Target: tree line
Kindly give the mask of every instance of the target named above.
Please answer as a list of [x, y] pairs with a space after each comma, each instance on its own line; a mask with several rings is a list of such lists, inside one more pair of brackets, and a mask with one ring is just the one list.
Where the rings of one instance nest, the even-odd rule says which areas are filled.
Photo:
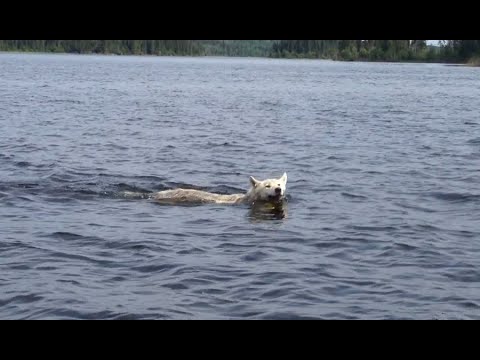
[[277, 57], [296, 57], [319, 58], [352, 61], [356, 60], [373, 61], [387, 61], [458, 62], [465, 62], [480, 56], [480, 40], [441, 40], [439, 46], [428, 46], [426, 40], [281, 40], [272, 45], [272, 56]]
[[426, 40], [0, 40], [0, 51], [23, 51], [46, 52], [115, 54], [122, 55], [177, 55], [200, 56], [247, 56], [289, 58], [314, 58], [353, 61], [410, 61], [433, 62], [478, 62], [480, 58], [480, 40], [442, 40], [438, 46], [427, 45]]
[[226, 40], [0, 40], [0, 51], [21, 51], [75, 53], [85, 54], [92, 53], [126, 55], [186, 55], [195, 56], [199, 55], [210, 56], [257, 56], [261, 57], [269, 55], [271, 48], [272, 40]]
[[44, 52], [78, 53], [80, 54], [93, 53], [106, 54], [129, 55], [200, 55], [202, 47], [198, 42], [191, 40], [0, 40], [0, 51], [21, 51]]

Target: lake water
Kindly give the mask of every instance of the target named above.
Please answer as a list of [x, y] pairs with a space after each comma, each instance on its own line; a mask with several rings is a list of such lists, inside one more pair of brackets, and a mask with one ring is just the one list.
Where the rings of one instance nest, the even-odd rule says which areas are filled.
[[[129, 57], [0, 53], [0, 319], [480, 319], [480, 68], [446, 66], [438, 64], [401, 64], [238, 58]], [[248, 205], [164, 206], [147, 198], [153, 192], [182, 186], [227, 194], [247, 191], [250, 174], [260, 179], [279, 176], [288, 172], [287, 199], [282, 216], [255, 213]], [[124, 191], [138, 192], [146, 195], [129, 199]]]

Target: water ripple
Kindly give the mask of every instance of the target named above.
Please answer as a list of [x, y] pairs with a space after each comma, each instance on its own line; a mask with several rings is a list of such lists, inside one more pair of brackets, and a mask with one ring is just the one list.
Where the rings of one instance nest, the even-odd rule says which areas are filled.
[[[478, 125], [474, 109], [480, 108], [480, 96], [475, 96], [478, 80], [470, 68], [420, 64], [351, 63], [314, 60], [231, 58], [127, 57], [1, 53], [0, 62], [1, 80], [9, 85], [0, 87], [0, 240], [0, 317], [7, 319], [480, 319], [479, 226], [480, 203], [478, 163], [480, 138], [471, 131]], [[154, 192], [181, 187], [227, 194], [245, 192], [250, 185], [249, 175], [260, 179], [279, 176], [288, 172], [287, 198], [281, 211], [266, 211], [245, 205], [160, 206], [151, 199]]]

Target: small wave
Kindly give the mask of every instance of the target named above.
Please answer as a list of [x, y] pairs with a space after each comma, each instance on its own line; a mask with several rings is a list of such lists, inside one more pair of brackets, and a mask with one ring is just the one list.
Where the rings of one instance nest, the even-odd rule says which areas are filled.
[[120, 192], [126, 192], [124, 191], [143, 193], [148, 193], [151, 191], [147, 189], [145, 189], [135, 185], [131, 185], [124, 183], [120, 183], [118, 184], [114, 184], [112, 187], [116, 190]]
[[414, 205], [404, 203], [394, 202], [393, 204], [400, 207], [408, 209], [417, 210], [428, 213], [432, 213], [436, 212], [436, 210], [428, 208], [424, 206]]
[[112, 143], [108, 143], [110, 144], [106, 144], [105, 147], [118, 150], [128, 150], [129, 148], [125, 146], [120, 145]]
[[20, 162], [16, 162], [15, 165], [19, 167], [28, 167], [32, 165], [30, 162], [26, 161], [18, 161]]
[[0, 299], [0, 307], [11, 303], [18, 304], [26, 304], [36, 302], [42, 300], [43, 298], [42, 296], [35, 294], [29, 294], [27, 295], [19, 295], [8, 298]]
[[443, 275], [453, 281], [461, 282], [474, 283], [479, 281], [480, 277], [480, 273], [478, 270], [474, 269], [475, 270], [471, 270], [465, 269], [467, 270], [463, 270], [453, 273], [447, 272]]
[[476, 137], [478, 138], [471, 139], [466, 142], [469, 144], [480, 145], [480, 137]]
[[46, 101], [46, 102], [51, 103], [66, 103], [79, 104], [83, 104], [83, 102], [78, 100], [68, 99], [51, 99]]
[[17, 199], [24, 200], [22, 201], [34, 202], [35, 200], [25, 196], [17, 196]]
[[343, 192], [340, 194], [346, 197], [351, 198], [367, 199], [368, 197], [361, 195], [354, 194], [345, 192]]
[[441, 231], [441, 229], [435, 226], [427, 224], [419, 224], [414, 227], [422, 231]]
[[160, 177], [151, 175], [147, 175], [143, 176], [137, 176], [133, 178], [135, 179], [146, 180], [150, 181], [159, 182], [159, 183], [165, 181], [165, 178]]
[[350, 227], [353, 229], [363, 231], [388, 231], [397, 230], [397, 228], [392, 226], [360, 226], [354, 225]]
[[22, 188], [30, 189], [33, 188], [37, 188], [41, 185], [37, 183], [19, 183], [15, 185], [17, 186], [15, 187]]
[[45, 178], [55, 182], [64, 183], [78, 182], [79, 180], [77, 176], [67, 173], [61, 173], [61, 174], [54, 172], [56, 173], [52, 173], [47, 176], [45, 176]]
[[282, 104], [278, 101], [270, 101], [266, 100], [268, 101], [262, 101], [261, 100], [260, 105], [271, 106], [278, 106]]
[[53, 233], [48, 235], [48, 237], [51, 237], [64, 240], [72, 240], [85, 239], [85, 237], [84, 236], [73, 233], [67, 232], [55, 232]]
[[[45, 238], [51, 238], [68, 241], [72, 241], [85, 243], [89, 242], [98, 243], [105, 243], [105, 239], [95, 236], [86, 236], [70, 232], [58, 231], [60, 232], [47, 233], [38, 236]], [[87, 258], [92, 261], [98, 261], [87, 257], [82, 255], [70, 254], [62, 252], [52, 250], [54, 256], [75, 258], [76, 259]]]
[[62, 319], [97, 320], [101, 319], [106, 320], [124, 320], [147, 319], [165, 319], [169, 317], [158, 313], [146, 314], [148, 313], [138, 313], [140, 314], [121, 312], [107, 311], [89, 312], [72, 310], [71, 308], [59, 308], [54, 309], [44, 310], [25, 319], [50, 319], [48, 318]]
[[268, 254], [262, 251], [254, 251], [243, 256], [242, 259], [242, 260], [247, 261], [258, 261], [263, 259], [267, 257], [268, 255]]
[[92, 190], [86, 189], [75, 189], [77, 190], [72, 190], [72, 192], [77, 194], [84, 195], [98, 195], [98, 192]]
[[180, 265], [176, 264], [159, 264], [155, 265], [145, 265], [131, 268], [134, 270], [144, 273], [155, 273], [167, 271], [172, 270], [178, 267]]
[[164, 284], [161, 286], [168, 288], [172, 290], [186, 290], [190, 288], [186, 285], [181, 283], [175, 282], [177, 283], [172, 283]]
[[[265, 320], [320, 320], [323, 318], [319, 317], [312, 316], [306, 315], [301, 315], [291, 312], [278, 312], [274, 313], [270, 313], [262, 315], [258, 318]], [[335, 317], [338, 318], [342, 318], [339, 316]], [[242, 316], [244, 316], [243, 313]]]
[[396, 246], [403, 250], [415, 250], [419, 247], [418, 246], [414, 246], [409, 244], [403, 243], [397, 243], [399, 242], [395, 243]]
[[57, 196], [50, 196], [48, 197], [43, 197], [43, 200], [47, 202], [54, 203], [69, 203], [78, 201], [78, 199], [70, 196], [66, 197], [66, 196], [61, 197]]
[[480, 195], [467, 193], [457, 193], [453, 192], [451, 193], [439, 192], [433, 192], [429, 194], [430, 196], [440, 200], [455, 202], [464, 202], [477, 201], [480, 199]]
[[206, 144], [212, 147], [218, 147], [231, 146], [235, 146], [235, 145], [229, 142], [225, 142], [217, 143], [209, 142]]

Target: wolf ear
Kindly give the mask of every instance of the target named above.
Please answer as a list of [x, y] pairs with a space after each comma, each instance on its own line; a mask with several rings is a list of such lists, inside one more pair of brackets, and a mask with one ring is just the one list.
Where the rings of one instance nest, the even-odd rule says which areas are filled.
[[250, 176], [250, 182], [252, 185], [252, 186], [256, 187], [259, 182], [260, 181], [256, 180], [253, 176]]
[[285, 171], [284, 173], [280, 179], [285, 183], [287, 182], [287, 174]]

